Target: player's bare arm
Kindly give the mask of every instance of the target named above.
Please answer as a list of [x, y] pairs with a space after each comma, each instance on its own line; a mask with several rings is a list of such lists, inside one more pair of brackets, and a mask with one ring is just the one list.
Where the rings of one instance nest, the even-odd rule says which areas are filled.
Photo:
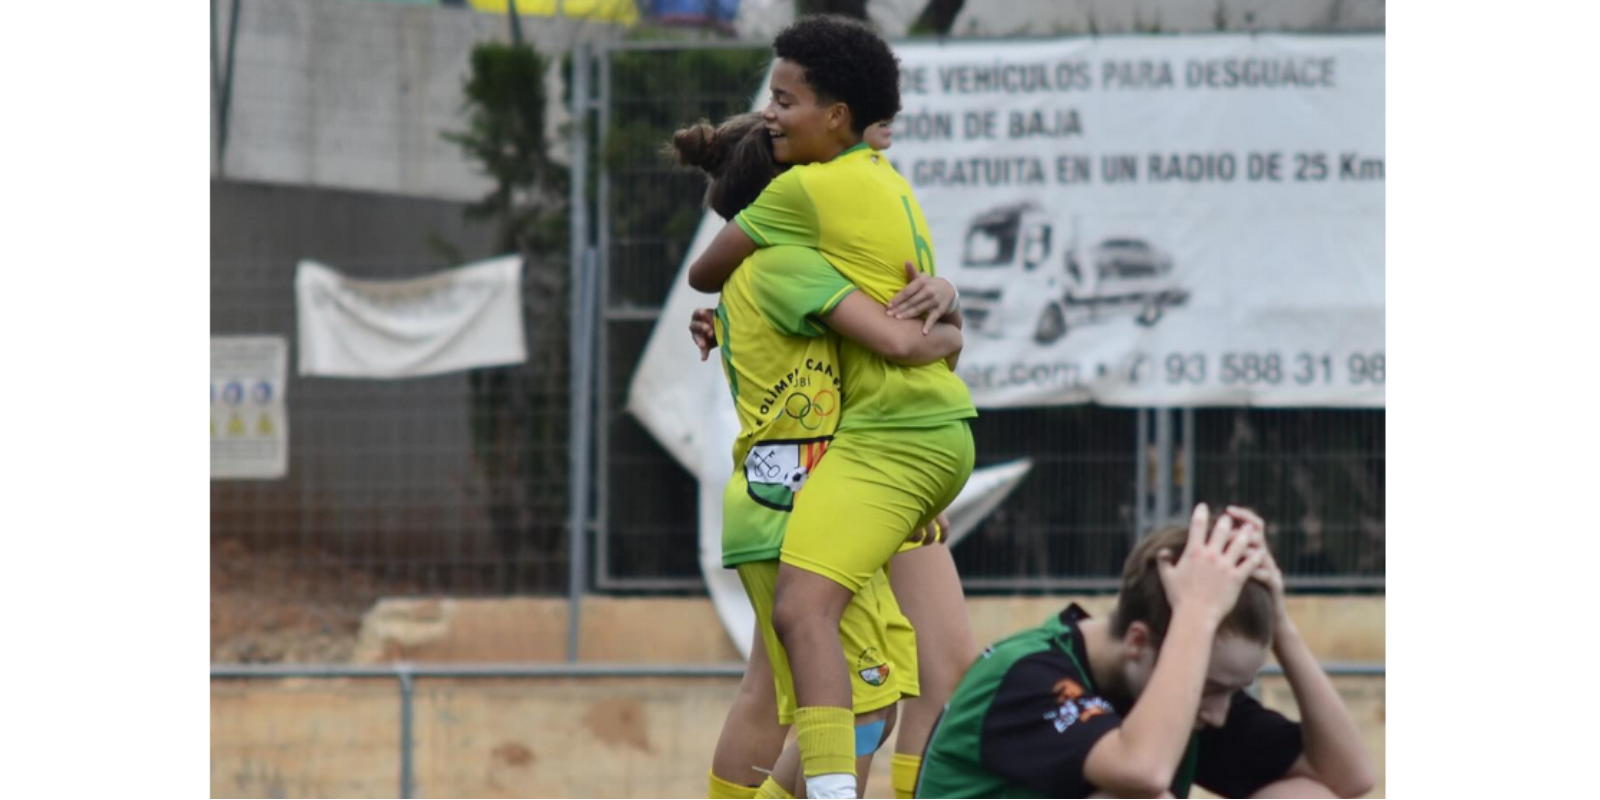
[[949, 324], [938, 323], [924, 336], [922, 322], [912, 319], [896, 319], [884, 314], [884, 306], [857, 290], [846, 297], [823, 319], [830, 328], [864, 346], [891, 362], [906, 366], [920, 366], [944, 359], [962, 349], [963, 339], [960, 330]]
[[914, 264], [908, 261], [904, 265], [908, 280], [907, 286], [891, 298], [886, 310], [889, 315], [899, 319], [925, 318], [924, 333], [930, 331], [934, 323], [942, 321], [961, 327], [962, 322], [959, 313], [958, 295], [955, 286], [945, 278], [933, 278], [917, 270]]
[[727, 279], [742, 262], [756, 251], [756, 243], [735, 222], [727, 222], [708, 247], [689, 268], [689, 283], [692, 288], [703, 293], [718, 293]]

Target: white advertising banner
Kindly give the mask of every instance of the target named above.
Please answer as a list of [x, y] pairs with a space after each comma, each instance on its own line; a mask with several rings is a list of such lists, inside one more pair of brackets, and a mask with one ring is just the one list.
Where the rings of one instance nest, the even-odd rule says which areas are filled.
[[[1384, 37], [1246, 36], [1218, 35], [900, 44], [903, 106], [888, 157], [912, 184], [932, 231], [940, 273], [959, 285], [969, 329], [960, 371], [980, 408], [1093, 402], [1126, 406], [1221, 405], [1382, 407], [1384, 400]], [[633, 381], [629, 407], [679, 461], [695, 471], [703, 395], [691, 375], [720, 380], [717, 366], [682, 355], [689, 310], [715, 302], [687, 288], [680, 273]], [[704, 248], [724, 221], [707, 213], [684, 265]], [[753, 107], [766, 105], [764, 86]]]
[[512, 254], [415, 279], [375, 281], [351, 279], [315, 261], [301, 261], [295, 279], [299, 337], [299, 375], [362, 378], [400, 378], [430, 375], [472, 368], [516, 364], [526, 360], [521, 297], [521, 257]]

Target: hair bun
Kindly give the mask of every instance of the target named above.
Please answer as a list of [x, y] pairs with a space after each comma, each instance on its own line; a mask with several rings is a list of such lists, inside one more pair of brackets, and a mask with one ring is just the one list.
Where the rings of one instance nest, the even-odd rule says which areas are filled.
[[717, 140], [715, 128], [707, 121], [703, 121], [679, 130], [673, 135], [673, 146], [676, 152], [678, 162], [682, 165], [696, 167], [709, 172], [713, 171], [723, 159], [723, 149]]

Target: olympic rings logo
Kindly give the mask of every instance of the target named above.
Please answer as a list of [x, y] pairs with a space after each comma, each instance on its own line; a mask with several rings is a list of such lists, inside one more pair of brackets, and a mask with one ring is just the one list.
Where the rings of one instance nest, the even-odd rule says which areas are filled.
[[836, 395], [829, 389], [822, 389], [812, 399], [799, 392], [790, 395], [785, 401], [780, 414], [792, 417], [805, 429], [814, 431], [822, 427], [824, 418], [831, 416], [837, 409], [838, 405]]

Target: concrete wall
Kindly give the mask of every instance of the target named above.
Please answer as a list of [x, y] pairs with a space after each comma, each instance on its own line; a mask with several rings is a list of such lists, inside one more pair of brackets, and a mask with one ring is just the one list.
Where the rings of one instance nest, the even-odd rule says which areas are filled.
[[[422, 680], [416, 687], [414, 768], [419, 797], [704, 797], [705, 772], [737, 680], [729, 678]], [[392, 679], [349, 680], [213, 681], [211, 685], [211, 777], [213, 797], [394, 797], [398, 787], [399, 690]], [[450, 662], [556, 661], [564, 657], [566, 608], [560, 600], [523, 598], [506, 600], [387, 600], [368, 614], [354, 660]], [[719, 663], [738, 659], [709, 601], [702, 598], [592, 598], [584, 601], [581, 659], [590, 662]], [[1381, 597], [1293, 597], [1291, 613], [1323, 661], [1384, 661], [1385, 600]], [[1094, 615], [1108, 611], [1110, 596], [970, 598], [967, 605], [977, 639], [987, 642], [1037, 622], [1069, 601], [1081, 602]], [[1385, 679], [1341, 678], [1336, 681], [1379, 765], [1380, 782], [1373, 796], [1382, 796], [1385, 732]], [[1280, 678], [1262, 680], [1263, 701], [1293, 715], [1293, 696]], [[878, 759], [868, 797], [890, 797], [887, 757]]]
[[[735, 31], [740, 38], [754, 41], [769, 40], [796, 18], [797, 0], [741, 0], [739, 13], [734, 23]], [[928, 0], [868, 0], [867, 15], [882, 34], [892, 39], [905, 36], [926, 5]]]
[[[225, 153], [219, 154], [218, 93], [212, 92], [212, 177], [376, 191], [461, 200], [478, 198], [490, 186], [439, 133], [460, 128], [461, 85], [473, 44], [487, 40], [509, 40], [506, 19], [461, 8], [332, 0], [242, 0]], [[1282, 30], [1383, 30], [1385, 9], [1381, 0], [967, 0], [951, 34], [956, 37], [1139, 32], [1182, 32]], [[615, 40], [626, 32], [620, 26], [575, 20], [525, 17], [523, 33], [543, 54], [559, 57], [581, 41]], [[741, 39], [768, 40], [794, 18], [795, 0], [748, 0], [734, 26]], [[925, 4], [920, 0], [874, 0], [867, 9], [874, 22], [889, 37], [903, 37]], [[546, 78], [548, 131], [554, 156], [564, 161], [567, 145], [559, 130], [567, 120], [557, 60]], [[217, 0], [214, 28], [217, 73], [226, 60], [230, 1]]]
[[[349, 269], [363, 277], [391, 278], [452, 265], [429, 245], [434, 236], [453, 245], [469, 260], [492, 256], [495, 231], [493, 224], [465, 219], [465, 203], [379, 193], [294, 186], [273, 183], [213, 180], [210, 185], [210, 253], [213, 285], [245, 282], [278, 285], [287, 293], [280, 298], [292, 306], [293, 266], [302, 258], [316, 258], [336, 268]], [[217, 316], [213, 307], [213, 332], [228, 324], [230, 318]], [[281, 332], [292, 333], [292, 315]]]
[[[213, 542], [233, 538], [252, 547], [286, 547], [306, 560], [315, 549], [347, 557], [440, 565], [488, 558], [530, 564], [523, 591], [553, 591], [564, 585], [565, 569], [542, 569], [564, 537], [565, 437], [543, 436], [524, 455], [542, 465], [526, 474], [527, 518], [517, 520], [515, 541], [498, 540], [488, 512], [489, 473], [472, 458], [473, 393], [467, 372], [393, 381], [358, 381], [299, 376], [292, 355], [287, 390], [290, 465], [287, 478], [275, 481], [212, 481], [210, 499]], [[463, 219], [463, 203], [425, 198], [270, 183], [214, 180], [211, 184], [210, 245], [211, 335], [281, 335], [298, 351], [293, 283], [296, 265], [303, 258], [316, 259], [353, 277], [368, 279], [408, 278], [461, 264], [436, 251], [430, 240], [446, 241], [469, 261], [493, 255], [494, 227]], [[542, 313], [565, 301], [565, 252], [550, 260], [535, 259], [524, 274], [525, 332], [529, 361], [516, 370], [539, 404], [527, 414], [552, 429], [566, 424], [565, 314]]]
[[[420, 662], [535, 662], [563, 660], [566, 652], [567, 602], [557, 598], [513, 598], [509, 599], [383, 599], [364, 619], [352, 660], [367, 663], [401, 660]], [[581, 661], [632, 663], [727, 663], [740, 658], [708, 598], [638, 598], [594, 596], [583, 601], [579, 637]], [[1294, 596], [1290, 598], [1290, 612], [1319, 659], [1330, 662], [1383, 662], [1385, 658], [1385, 597]], [[1070, 602], [1078, 602], [1093, 615], [1109, 614], [1114, 597], [1101, 596], [975, 597], [966, 601], [974, 635], [982, 644], [1038, 623]]]
[[[476, 199], [490, 187], [439, 133], [462, 128], [460, 91], [473, 45], [484, 40], [509, 41], [506, 18], [459, 8], [330, 0], [243, 0], [240, 7], [226, 159], [219, 161], [216, 113], [212, 125], [212, 175], [237, 179], [366, 190], [453, 199]], [[564, 153], [558, 127], [567, 121], [557, 58], [579, 42], [615, 39], [624, 33], [619, 26], [577, 20], [524, 17], [523, 34], [543, 55], [555, 57], [546, 82], [548, 133]], [[231, 1], [218, 0], [215, 26], [219, 63], [225, 59]]]
[[[705, 797], [705, 772], [737, 681], [729, 678], [424, 680], [416, 684], [414, 770], [418, 797]], [[213, 797], [398, 797], [399, 695], [394, 680], [318, 681], [213, 681], [211, 687], [211, 793]], [[1384, 797], [1385, 687], [1383, 678], [1341, 678], [1334, 681], [1353, 712], [1379, 768], [1379, 784], [1371, 796]], [[868, 782], [868, 797], [892, 798], [887, 755], [880, 753]], [[1265, 679], [1262, 686], [1265, 703], [1294, 715], [1292, 697], [1281, 679]]]

